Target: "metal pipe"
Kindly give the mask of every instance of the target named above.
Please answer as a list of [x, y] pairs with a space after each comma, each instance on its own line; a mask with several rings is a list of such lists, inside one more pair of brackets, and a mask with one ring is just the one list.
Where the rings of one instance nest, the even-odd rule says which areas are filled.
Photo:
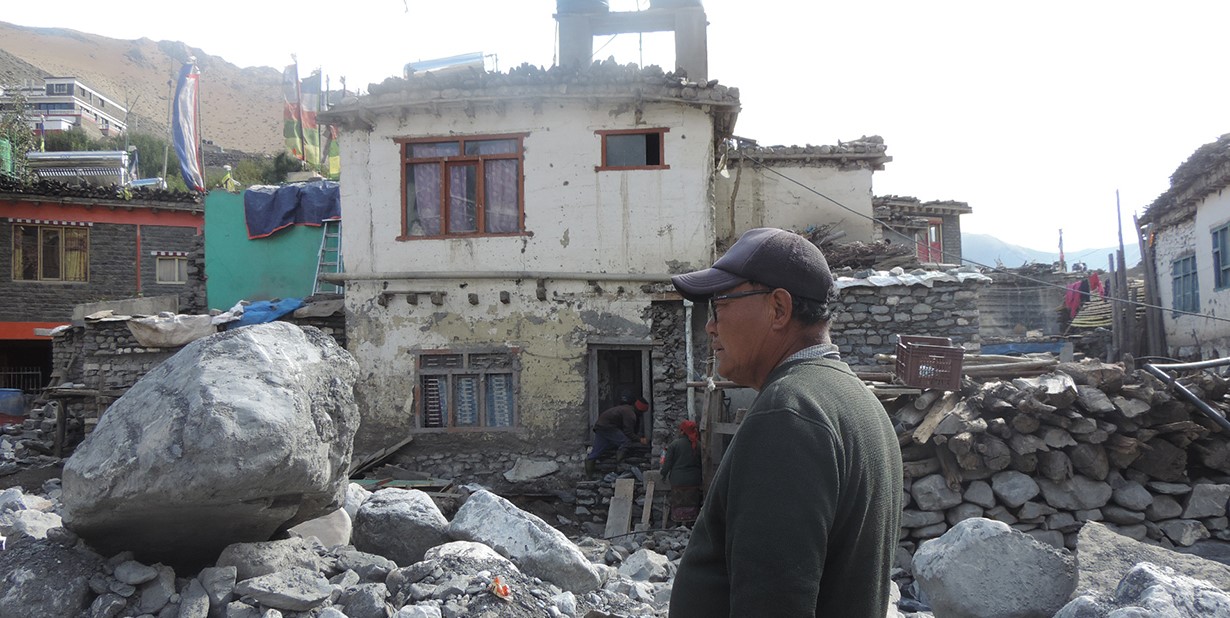
[[369, 273], [325, 273], [320, 275], [321, 280], [332, 283], [343, 283], [348, 281], [395, 280], [444, 280], [467, 279], [493, 280], [542, 279], [592, 281], [615, 281], [661, 283], [670, 282], [670, 274], [620, 273], [553, 272], [547, 271], [512, 271], [508, 272], [488, 271], [403, 271], [401, 272]]
[[1211, 361], [1205, 361], [1193, 363], [1162, 365], [1155, 365], [1148, 363], [1142, 364], [1143, 369], [1161, 380], [1177, 391], [1197, 407], [1202, 413], [1215, 422], [1230, 435], [1230, 420], [1228, 420], [1210, 405], [1198, 397], [1174, 378], [1161, 369], [1165, 368], [1174, 370], [1191, 369], [1202, 369], [1219, 366], [1230, 365], [1230, 357]]
[[686, 390], [687, 404], [687, 417], [690, 421], [695, 419], [694, 390], [690, 383], [690, 379], [694, 374], [693, 359], [693, 344], [692, 337], [693, 333], [692, 324], [693, 302], [686, 299], [683, 302], [685, 317], [685, 337], [686, 359], [687, 375], [689, 379], [689, 383]]

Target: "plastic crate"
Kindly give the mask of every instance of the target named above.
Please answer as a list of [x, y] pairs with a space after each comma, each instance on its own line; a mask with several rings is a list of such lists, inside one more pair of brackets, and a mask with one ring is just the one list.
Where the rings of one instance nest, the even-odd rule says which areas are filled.
[[962, 374], [962, 363], [965, 350], [959, 346], [953, 346], [950, 338], [942, 337], [900, 335], [896, 350], [896, 373], [899, 380], [907, 386], [918, 388], [933, 388], [954, 391], [959, 388]]

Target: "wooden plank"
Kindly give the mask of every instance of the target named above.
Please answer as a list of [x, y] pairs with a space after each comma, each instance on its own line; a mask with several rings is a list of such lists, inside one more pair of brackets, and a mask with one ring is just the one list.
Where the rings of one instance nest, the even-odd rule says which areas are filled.
[[712, 430], [714, 433], [728, 435], [734, 435], [739, 426], [738, 423], [734, 423], [714, 422], [712, 426]]
[[641, 524], [641, 528], [647, 530], [650, 526], [652, 513], [655, 485], [655, 481], [653, 477], [647, 474], [645, 481], [645, 499], [642, 511]]
[[955, 407], [958, 402], [958, 392], [949, 392], [939, 400], [933, 403], [925, 418], [913, 433], [914, 441], [919, 444], [927, 443], [935, 429], [939, 424]]
[[610, 538], [626, 534], [630, 531], [631, 513], [635, 483], [635, 479], [629, 478], [621, 478], [616, 480], [613, 496], [610, 503], [604, 536]]

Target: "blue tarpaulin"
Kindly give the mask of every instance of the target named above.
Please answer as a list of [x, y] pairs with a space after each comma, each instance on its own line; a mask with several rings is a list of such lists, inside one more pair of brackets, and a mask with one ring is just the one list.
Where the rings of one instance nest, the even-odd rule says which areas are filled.
[[338, 182], [323, 180], [313, 182], [292, 184], [280, 186], [253, 186], [244, 192], [244, 208], [249, 240], [267, 237], [286, 227], [297, 224], [319, 226], [325, 221], [340, 219], [340, 191]]
[[243, 316], [238, 320], [228, 324], [228, 328], [234, 328], [273, 321], [282, 316], [290, 313], [304, 306], [303, 300], [298, 298], [290, 298], [270, 301], [255, 301], [244, 307]]

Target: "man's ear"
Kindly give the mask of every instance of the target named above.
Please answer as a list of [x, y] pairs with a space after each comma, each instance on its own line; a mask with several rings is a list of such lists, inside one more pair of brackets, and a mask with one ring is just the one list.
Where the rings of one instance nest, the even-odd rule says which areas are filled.
[[771, 327], [777, 329], [782, 329], [788, 326], [791, 320], [793, 307], [792, 302], [792, 297], [788, 291], [779, 287], [773, 291], [769, 296], [770, 309], [772, 312]]

